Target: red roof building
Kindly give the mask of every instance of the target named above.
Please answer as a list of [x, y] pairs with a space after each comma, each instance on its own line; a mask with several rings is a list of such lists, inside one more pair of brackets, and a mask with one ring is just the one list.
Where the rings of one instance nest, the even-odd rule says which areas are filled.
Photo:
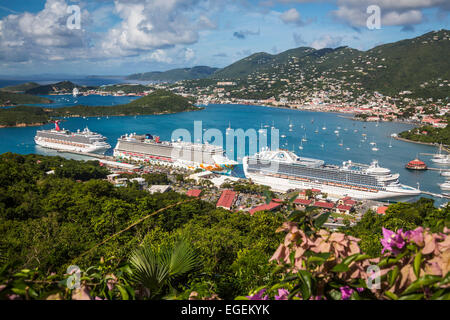
[[216, 205], [216, 207], [219, 207], [224, 208], [228, 210], [231, 210], [231, 206], [232, 207], [237, 193], [231, 190], [224, 190], [221, 195]]
[[342, 213], [349, 214], [353, 208], [352, 206], [344, 205], [339, 205], [336, 207], [336, 211], [339, 213]]
[[334, 207], [334, 204], [332, 203], [326, 202], [316, 201], [313, 206], [316, 207], [323, 209], [330, 210]]
[[191, 189], [186, 192], [186, 194], [187, 196], [192, 197], [200, 197], [200, 196], [202, 192], [202, 190], [200, 189]]
[[377, 213], [380, 214], [385, 214], [387, 209], [389, 208], [386, 206], [381, 206], [383, 207], [378, 207], [377, 209]]
[[276, 202], [271, 202], [268, 204], [264, 204], [251, 209], [250, 211], [249, 209], [249, 213], [252, 215], [257, 212], [264, 211], [272, 211], [281, 206], [281, 204]]
[[312, 204], [313, 200], [301, 199], [296, 199], [294, 202], [295, 205], [297, 206], [304, 207], [308, 206]]

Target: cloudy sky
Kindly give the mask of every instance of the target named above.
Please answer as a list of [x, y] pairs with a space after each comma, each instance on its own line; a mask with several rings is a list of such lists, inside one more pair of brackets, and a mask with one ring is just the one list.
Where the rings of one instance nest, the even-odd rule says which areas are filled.
[[[307, 46], [318, 48], [346, 45], [361, 50], [367, 50], [377, 45], [417, 36], [433, 30], [449, 29], [450, 0], [124, 0], [78, 0], [0, 0], [0, 74], [19, 75], [29, 75], [47, 73], [118, 75], [199, 65], [222, 67], [253, 53], [263, 51], [274, 54], [294, 47]], [[367, 29], [368, 12], [366, 8], [376, 4], [381, 10], [381, 29]], [[75, 15], [78, 7], [80, 13], [78, 20]]]

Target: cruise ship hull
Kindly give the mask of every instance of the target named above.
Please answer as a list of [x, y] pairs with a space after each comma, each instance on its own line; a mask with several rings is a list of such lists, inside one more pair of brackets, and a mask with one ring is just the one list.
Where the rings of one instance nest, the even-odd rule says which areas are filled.
[[110, 147], [105, 146], [85, 145], [64, 144], [59, 142], [55, 143], [36, 138], [35, 143], [40, 146], [43, 147], [60, 151], [75, 152], [87, 153], [104, 154]]
[[248, 171], [248, 165], [247, 158], [244, 158], [243, 167], [246, 178], [251, 179], [254, 183], [269, 186], [273, 191], [280, 192], [287, 192], [290, 190], [298, 189], [302, 190], [307, 189], [317, 189], [331, 196], [336, 196], [341, 197], [348, 196], [356, 199], [367, 200], [376, 200], [396, 198], [413, 197], [421, 194], [420, 190], [415, 189], [407, 186], [400, 185], [400, 187], [392, 188], [387, 187], [385, 190], [379, 190], [367, 188], [368, 191], [357, 190], [350, 188], [327, 185], [318, 181], [303, 181], [295, 179], [281, 178], [266, 175]]
[[[227, 175], [231, 173], [234, 167], [237, 163], [226, 158], [221, 153], [224, 151], [217, 149], [213, 153], [214, 147], [210, 147], [198, 145], [199, 150], [190, 149], [190, 145], [174, 149], [174, 145], [167, 142], [162, 143], [158, 142], [148, 142], [130, 139], [119, 139], [114, 151], [114, 157], [121, 159], [131, 160], [145, 163], [149, 163], [161, 165], [167, 165], [191, 170], [202, 169], [208, 171], [215, 172]], [[205, 148], [209, 150], [202, 150]]]

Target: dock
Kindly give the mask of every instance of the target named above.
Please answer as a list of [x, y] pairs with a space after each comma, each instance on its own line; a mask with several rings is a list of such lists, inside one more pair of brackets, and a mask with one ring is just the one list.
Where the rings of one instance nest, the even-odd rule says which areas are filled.
[[450, 172], [450, 169], [435, 168], [429, 167], [428, 166], [428, 170], [439, 171], [446, 172]]
[[422, 194], [429, 195], [433, 197], [439, 198], [443, 198], [450, 199], [450, 194], [437, 194], [425, 191], [421, 191]]
[[110, 156], [106, 156], [104, 155], [92, 153], [88, 153], [77, 151], [58, 150], [57, 150], [58, 153], [68, 153], [81, 155], [90, 157], [99, 159], [108, 160], [114, 160], [114, 158]]

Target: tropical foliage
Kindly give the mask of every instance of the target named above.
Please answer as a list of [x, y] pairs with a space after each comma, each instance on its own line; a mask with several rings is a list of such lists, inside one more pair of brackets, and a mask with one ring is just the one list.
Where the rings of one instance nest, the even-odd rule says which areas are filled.
[[[333, 232], [322, 228], [329, 214], [319, 214], [314, 210], [296, 211], [291, 204], [298, 194], [285, 201], [281, 212], [259, 212], [253, 215], [214, 208], [212, 204], [172, 192], [151, 195], [135, 186], [115, 187], [103, 179], [108, 172], [96, 162], [76, 162], [57, 157], [5, 154], [0, 159], [0, 299], [233, 299], [450, 299], [449, 276], [450, 247], [449, 238], [449, 207], [438, 209], [431, 200], [424, 199], [412, 204], [399, 203], [391, 205], [384, 216], [377, 216], [370, 210], [356, 226], [339, 232]], [[265, 191], [268, 202], [273, 196]]]

